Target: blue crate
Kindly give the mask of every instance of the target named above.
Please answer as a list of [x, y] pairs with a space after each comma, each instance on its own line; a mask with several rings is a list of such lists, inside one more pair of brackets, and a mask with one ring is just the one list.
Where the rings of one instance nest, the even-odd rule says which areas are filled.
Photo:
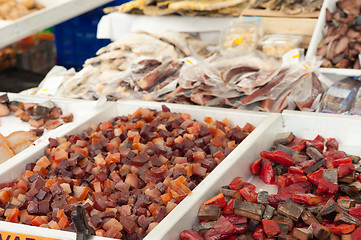
[[55, 40], [57, 56], [57, 64], [69, 68], [73, 67], [78, 70], [80, 70], [85, 60], [95, 56], [96, 51], [110, 43], [110, 40], [106, 39], [96, 39], [97, 26], [101, 18], [104, 14], [103, 9], [108, 6], [116, 6], [129, 1], [123, 0], [115, 0], [115, 1], [73, 18], [54, 27]]

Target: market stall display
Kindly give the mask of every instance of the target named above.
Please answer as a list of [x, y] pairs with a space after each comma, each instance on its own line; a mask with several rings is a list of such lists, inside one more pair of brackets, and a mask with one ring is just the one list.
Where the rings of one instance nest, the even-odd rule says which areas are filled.
[[152, 1], [133, 0], [116, 7], [105, 8], [104, 11], [106, 13], [117, 11], [124, 13], [137, 14], [141, 14], [155, 16], [173, 15], [192, 16], [210, 16], [214, 17], [227, 16], [239, 16], [241, 12], [248, 4], [245, 0], [225, 0], [221, 1], [217, 0], [210, 0], [206, 1], [202, 0], [169, 1]]
[[[102, 110], [97, 112], [83, 122], [65, 131], [65, 136], [50, 140], [50, 145], [43, 144], [36, 154], [30, 155], [16, 162], [2, 170], [1, 181], [10, 181], [22, 174], [25, 165], [33, 169], [25, 172], [35, 174], [33, 183], [28, 185], [28, 193], [20, 193], [26, 196], [24, 208], [19, 207], [20, 215], [29, 219], [25, 223], [38, 226], [44, 220], [43, 213], [46, 201], [51, 201], [48, 211], [56, 211], [60, 208], [67, 210], [62, 214], [58, 214], [62, 219], [50, 218], [47, 222], [50, 228], [55, 229], [59, 226], [66, 227], [67, 220], [71, 223], [70, 214], [77, 203], [83, 203], [88, 215], [101, 214], [94, 217], [89, 216], [90, 226], [103, 226], [107, 233], [99, 229], [98, 234], [108, 236], [119, 233], [119, 227], [133, 231], [138, 222], [134, 222], [130, 225], [126, 224], [136, 215], [141, 218], [139, 223], [145, 231], [149, 223], [155, 221], [160, 221], [167, 213], [166, 209], [171, 209], [190, 192], [185, 189], [194, 189], [192, 182], [196, 184], [203, 179], [217, 162], [221, 164], [229, 158], [221, 159], [221, 148], [227, 151], [222, 155], [234, 155], [241, 149], [236, 147], [231, 154], [227, 149], [235, 147], [219, 135], [223, 131], [230, 131], [230, 138], [237, 135], [237, 140], [229, 140], [235, 144], [243, 138], [239, 133], [243, 132], [247, 135], [246, 131], [259, 132], [246, 122], [252, 122], [257, 127], [268, 117], [261, 114], [231, 111], [226, 112], [220, 109], [209, 111], [196, 107], [190, 107], [186, 110], [183, 106], [167, 104], [171, 109], [182, 112], [178, 113], [168, 112], [168, 108], [157, 103], [124, 102], [116, 104], [107, 104], [102, 106]], [[187, 148], [177, 149], [185, 144], [191, 143], [198, 144], [204, 137], [209, 138], [213, 136], [208, 146], [215, 144], [220, 147], [212, 154], [211, 146], [209, 154], [205, 154], [204, 150], [195, 146]], [[128, 215], [131, 206], [125, 206], [121, 201], [128, 199], [130, 204], [134, 204], [139, 207], [139, 211], [133, 216]], [[212, 112], [213, 118], [205, 118], [207, 123], [201, 123], [189, 117], [189, 113], [197, 119], [202, 119]], [[56, 197], [55, 201], [45, 196], [41, 200], [39, 193], [43, 190]], [[76, 183], [70, 185], [70, 193], [64, 181], [70, 177], [76, 179]], [[119, 215], [109, 222], [113, 206], [122, 216], [119, 220]], [[227, 128], [225, 124], [246, 124], [243, 130], [239, 128]], [[34, 183], [40, 181], [47, 185], [38, 190]], [[160, 110], [140, 109], [134, 112], [140, 105], [155, 108]], [[204, 126], [209, 126], [209, 135], [203, 135]], [[148, 216], [144, 219], [142, 212], [147, 213], [152, 212], [154, 218]], [[110, 122], [103, 122], [115, 117], [114, 123], [120, 123], [119, 127]], [[82, 129], [91, 135], [87, 137], [78, 130]], [[169, 140], [162, 132], [171, 132]], [[98, 153], [110, 151], [107, 157]], [[105, 172], [106, 180], [99, 179]], [[31, 177], [22, 179], [26, 182], [31, 181]], [[29, 196], [37, 189], [38, 195]], [[96, 223], [95, 219], [99, 217], [103, 221]], [[115, 219], [122, 224], [113, 225]], [[144, 197], [132, 198], [131, 194]], [[89, 203], [95, 210], [89, 211]], [[107, 217], [98, 211], [106, 211]], [[152, 223], [149, 228], [152, 229], [157, 223]], [[123, 230], [121, 234], [132, 235]], [[229, 118], [223, 122], [219, 121], [225, 117]], [[181, 130], [170, 130], [178, 126]], [[222, 139], [220, 145], [214, 141]], [[177, 141], [171, 134], [177, 134]], [[74, 225], [70, 224], [67, 229], [71, 229]], [[113, 150], [118, 149], [118, 143], [120, 148], [120, 152]], [[113, 141], [104, 141], [111, 137]], [[149, 159], [145, 160], [145, 155], [149, 155]], [[61, 239], [68, 239], [65, 234]], [[66, 164], [72, 161], [77, 164]], [[88, 195], [82, 190], [89, 191]], [[46, 189], [46, 186], [50, 187], [50, 191]], [[122, 116], [125, 112], [130, 114]], [[168, 207], [162, 205], [166, 202]], [[169, 121], [165, 120], [176, 117]], [[77, 171], [82, 170], [84, 174]], [[161, 183], [157, 185], [158, 179]], [[164, 142], [159, 141], [164, 138]], [[168, 166], [168, 170], [163, 169]], [[139, 195], [141, 190], [143, 194]], [[41, 211], [37, 213], [32, 211]]]
[[321, 73], [345, 76], [359, 76], [361, 71], [359, 70], [360, 66], [358, 58], [358, 30], [359, 26], [357, 24], [359, 16], [359, 11], [360, 7], [358, 1], [345, 1], [329, 0], [324, 3], [313, 35], [309, 46], [306, 58], [313, 58], [316, 56], [322, 57], [323, 61], [320, 71]]
[[66, 127], [74, 121], [78, 121], [85, 115], [84, 110], [80, 110], [77, 108], [83, 104], [88, 106], [89, 113], [96, 104], [97, 103], [76, 101], [67, 102], [66, 100], [50, 100], [49, 98], [29, 97], [9, 93], [0, 95], [0, 107], [1, 111], [0, 124], [0, 147], [1, 163], [2, 163], [18, 154], [29, 147], [32, 147], [45, 140], [49, 133], [53, 133]]
[[[293, 30], [304, 31], [299, 25], [292, 26], [287, 34], [277, 32], [282, 27], [271, 21], [276, 32], [265, 31], [264, 19], [236, 19], [248, 3], [242, 0], [213, 1], [176, 1], [134, 0], [117, 7], [104, 10], [139, 22], [148, 31], [137, 31], [131, 26], [125, 26], [134, 32], [125, 35], [99, 50], [95, 57], [86, 60], [81, 71], [69, 70], [58, 66], [53, 68], [37, 88], [26, 90], [26, 94], [51, 96], [45, 97], [14, 95], [0, 95], [0, 239], [3, 231], [47, 238], [70, 240], [82, 236], [78, 226], [84, 224], [74, 214], [83, 208], [86, 223], [95, 235], [93, 239], [228, 239], [307, 239], [356, 240], [361, 239], [360, 209], [361, 171], [358, 166], [361, 154], [360, 117], [347, 115], [361, 115], [361, 84], [358, 78], [345, 78], [339, 81], [327, 80], [319, 72], [322, 61], [316, 56], [317, 46], [326, 51], [326, 56], [331, 63], [350, 61], [349, 66], [357, 65], [358, 25], [360, 7], [356, 0], [325, 0], [316, 30], [327, 23], [331, 35], [322, 39], [322, 44], [329, 40], [329, 45], [315, 46], [315, 41], [323, 37], [320, 30], [312, 40], [306, 61], [302, 57], [304, 42], [310, 36]], [[322, 0], [272, 1], [252, 1], [254, 10], [277, 12], [282, 15], [315, 16], [322, 5]], [[161, 21], [187, 18], [187, 22], [170, 31], [167, 23], [155, 30], [148, 24], [143, 23], [153, 16]], [[222, 32], [218, 42], [204, 40], [212, 39], [214, 31]], [[28, 19], [31, 26], [34, 14], [15, 21]], [[211, 17], [220, 17], [217, 22], [206, 22]], [[351, 74], [347, 69], [338, 69], [340, 74]], [[204, 17], [203, 23], [193, 20]], [[302, 18], [294, 17], [302, 23]]]
[[324, 29], [327, 33], [323, 36], [323, 40], [319, 43], [319, 47], [317, 51], [317, 56], [323, 57], [323, 62], [321, 66], [331, 68], [333, 67], [338, 68], [348, 68], [359, 69], [361, 68], [359, 58], [358, 56], [361, 49], [361, 37], [359, 33], [361, 29], [360, 15], [360, 4], [356, 1], [348, 1], [336, 2], [337, 9], [331, 13], [330, 10], [326, 8], [326, 25]]
[[[57, 90], [56, 96], [89, 99], [97, 99], [103, 95], [110, 100], [125, 99], [137, 99], [201, 105], [206, 106], [219, 106], [242, 109], [254, 109], [275, 112], [279, 112], [285, 109], [316, 110], [324, 88], [313, 71], [314, 66], [305, 62], [288, 66], [282, 66], [280, 62], [276, 60], [257, 53], [243, 53], [238, 55], [230, 50], [222, 54], [217, 51], [208, 51], [209, 43], [190, 37], [189, 35], [166, 31], [159, 33], [139, 33], [129, 34], [99, 50], [96, 57], [86, 61], [83, 70], [69, 78], [64, 78], [60, 86]], [[34, 89], [25, 92], [30, 93], [38, 92], [39, 89]]]
[[[202, 185], [204, 190], [191, 201], [186, 202], [191, 206], [182, 212], [178, 211], [170, 214], [175, 218], [176, 224], [172, 226], [158, 225], [166, 228], [161, 233], [149, 235], [150, 239], [157, 237], [161, 239], [179, 239], [180, 233], [184, 230], [191, 230], [193, 226], [198, 230], [202, 229], [197, 218], [201, 205], [220, 193], [226, 194], [232, 192], [221, 188], [231, 183], [234, 178], [240, 176], [245, 184], [234, 184], [233, 186], [243, 187], [245, 189], [237, 192], [232, 197], [242, 196], [244, 200], [240, 208], [234, 209], [234, 213], [254, 220], [247, 220], [247, 229], [261, 225], [262, 214], [265, 209], [261, 207], [260, 212], [256, 211], [259, 201], [269, 200], [263, 204], [272, 206], [280, 214], [289, 218], [293, 218], [298, 205], [307, 203], [317, 202], [319, 198], [309, 198], [296, 195], [292, 198], [296, 205], [290, 204], [293, 210], [289, 213], [289, 202], [295, 192], [304, 193], [303, 190], [321, 197], [322, 204], [326, 203], [330, 197], [335, 197], [335, 203], [339, 196], [347, 196], [358, 201], [359, 195], [357, 190], [353, 196], [350, 191], [345, 194], [344, 190], [352, 183], [358, 184], [357, 171], [355, 175], [348, 174], [354, 172], [358, 165], [354, 166], [351, 162], [358, 163], [360, 154], [360, 140], [352, 130], [359, 120], [357, 117], [343, 116], [336, 116], [331, 118], [326, 114], [304, 113], [287, 111], [282, 113], [282, 121], [276, 124], [271, 124], [268, 129], [257, 139], [251, 147], [240, 156], [240, 160], [223, 170], [223, 174], [218, 176], [208, 185]], [[325, 179], [332, 182], [330, 178], [331, 172], [336, 172], [336, 184], [329, 184]], [[305, 227], [297, 218], [292, 220], [296, 228]], [[332, 192], [333, 188], [326, 189], [331, 185], [339, 187], [336, 194], [330, 194], [326, 191]], [[338, 158], [330, 153], [341, 153], [345, 160], [333, 160]], [[333, 220], [332, 213], [328, 216], [324, 211], [322, 218], [327, 219]], [[317, 171], [320, 167], [324, 167], [325, 180], [322, 176], [322, 170]], [[204, 222], [204, 231], [212, 227]], [[336, 129], [342, 121], [343, 130]], [[294, 135], [288, 134], [277, 135], [281, 133], [288, 133], [293, 130]], [[322, 146], [326, 154], [319, 153]], [[320, 180], [321, 184], [316, 184], [313, 179]], [[338, 150], [330, 150], [335, 148], [338, 141]], [[271, 213], [273, 211], [267, 211], [266, 217]], [[266, 185], [264, 181], [274, 183]], [[303, 171], [306, 175], [298, 175]], [[352, 127], [346, 124], [354, 124]], [[317, 135], [323, 136], [324, 140]], [[265, 196], [268, 191], [269, 197]], [[308, 149], [306, 155], [303, 153]], [[260, 174], [259, 177], [253, 174]], [[293, 158], [293, 162], [288, 161]], [[318, 187], [314, 188], [315, 183]]]
[[277, 239], [288, 239], [286, 235], [291, 235], [297, 239], [330, 239], [347, 236], [353, 239], [361, 239], [360, 216], [360, 207], [354, 205], [361, 201], [359, 191], [361, 187], [360, 180], [361, 175], [356, 170], [356, 165], [360, 160], [359, 156], [348, 155], [343, 151], [339, 149], [338, 141], [334, 138], [325, 139], [319, 135], [312, 140], [298, 138], [291, 132], [278, 134], [274, 140], [275, 146], [269, 151], [261, 151], [258, 159], [251, 164], [250, 169], [252, 174], [257, 175], [266, 184], [276, 184], [278, 188], [277, 194], [270, 194], [266, 191], [260, 191], [251, 183], [243, 182], [241, 177], [236, 177], [227, 185], [220, 188], [219, 194], [205, 201], [198, 211], [199, 224], [193, 225], [192, 230], [184, 230], [180, 235], [180, 239], [222, 239], [226, 238], [231, 239], [238, 237], [258, 239], [264, 239], [268, 237], [277, 237]]

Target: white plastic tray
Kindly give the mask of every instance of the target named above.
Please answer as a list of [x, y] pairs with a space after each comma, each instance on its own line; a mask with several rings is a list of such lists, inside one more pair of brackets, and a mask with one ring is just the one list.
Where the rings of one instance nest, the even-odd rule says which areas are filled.
[[[307, 59], [311, 58], [311, 59], [316, 57], [317, 49], [320, 42], [324, 37], [322, 33], [324, 28], [326, 24], [326, 7], [332, 14], [336, 9], [336, 2], [339, 0], [324, 0], [318, 19], [316, 26], [311, 39], [310, 44], [307, 51], [306, 58]], [[361, 70], [357, 69], [337, 68], [320, 68], [320, 72], [323, 73], [328, 74], [332, 74], [346, 76], [361, 76]]]
[[[347, 153], [361, 156], [361, 138], [359, 134], [361, 131], [361, 118], [358, 116], [352, 116], [332, 115], [321, 113], [310, 113], [291, 111], [284, 111], [277, 121], [269, 122], [268, 126], [263, 132], [255, 134], [242, 147], [242, 151], [233, 162], [213, 174], [211, 179], [205, 184], [202, 183], [197, 186], [202, 188], [190, 198], [186, 199], [182, 202], [182, 208], [175, 209], [167, 216], [177, 223], [173, 226], [162, 221], [158, 226], [158, 231], [154, 231], [149, 234], [146, 239], [155, 239], [174, 240], [179, 239], [179, 235], [182, 230], [189, 230], [197, 221], [197, 216], [199, 208], [203, 202], [218, 193], [218, 189], [222, 186], [227, 185], [235, 176], [241, 176], [244, 181], [248, 181], [256, 185], [257, 191], [264, 190], [270, 191], [275, 194], [273, 186], [262, 183], [260, 179], [251, 175], [249, 168], [251, 163], [259, 157], [260, 151], [267, 150], [271, 147], [273, 140], [277, 133], [292, 131], [296, 137], [309, 139], [313, 139], [319, 134], [325, 138], [334, 137], [339, 141], [339, 148]], [[186, 202], [190, 206], [184, 206]]]
[[[43, 142], [47, 142], [49, 136], [62, 136], [64, 130], [70, 127], [85, 118], [89, 112], [95, 111], [95, 109], [97, 102], [93, 101], [72, 100], [64, 99], [58, 99], [46, 97], [39, 97], [29, 96], [11, 93], [8, 93], [9, 101], [18, 101], [26, 103], [40, 103], [45, 101], [50, 100], [54, 102], [56, 106], [61, 108], [64, 114], [69, 113], [73, 113], [74, 118], [73, 122], [64, 124], [53, 130], [45, 130], [43, 135], [38, 139], [28, 148], [13, 157], [10, 161], [13, 161], [14, 157], [20, 158], [27, 155], [28, 150]], [[23, 121], [19, 118], [14, 116], [11, 112], [9, 116], [0, 117], [0, 133], [5, 136], [6, 136], [13, 132], [22, 130], [24, 131], [28, 131], [32, 128], [29, 123]], [[0, 93], [1, 95], [4, 93]]]
[[[193, 119], [203, 121], [204, 117], [209, 116], [214, 119], [221, 120], [225, 118], [229, 118], [231, 125], [238, 125], [242, 127], [248, 122], [256, 126], [256, 129], [214, 170], [205, 180], [205, 185], [212, 185], [216, 176], [223, 175], [224, 171], [234, 164], [246, 149], [250, 149], [253, 136], [260, 136], [266, 130], [268, 126], [279, 118], [279, 114], [260, 113], [249, 111], [244, 111], [225, 109], [173, 104], [164, 104], [169, 107], [171, 111], [189, 113]], [[64, 135], [77, 133], [88, 128], [90, 124], [95, 124], [110, 120], [116, 116], [130, 114], [137, 110], [140, 107], [160, 110], [162, 103], [137, 101], [121, 101], [119, 102], [108, 102], [97, 106], [97, 111], [89, 114], [87, 118], [82, 121], [69, 126], [60, 133]], [[3, 164], [0, 169], [0, 182], [9, 181], [19, 176], [24, 170], [25, 164], [35, 162], [39, 157], [43, 156], [48, 143], [46, 141], [29, 150], [27, 155], [22, 157], [15, 156], [12, 161], [8, 161]], [[16, 233], [25, 234], [62, 239], [75, 239], [75, 233], [49, 229], [41, 229], [31, 226], [16, 224], [0, 221], [0, 231], [10, 231]], [[181, 212], [189, 208], [184, 208], [187, 204], [182, 204], [184, 201], [189, 202], [194, 202], [194, 196], [201, 196], [197, 192], [202, 191], [203, 187], [196, 187], [191, 195], [187, 197], [174, 211]], [[177, 221], [171, 216], [166, 218], [161, 222], [168, 226], [172, 226]], [[162, 232], [162, 224], [154, 229], [152, 233]], [[107, 239], [102, 237], [95, 237], [92, 239]], [[157, 237], [149, 237], [146, 239], [160, 239]]]

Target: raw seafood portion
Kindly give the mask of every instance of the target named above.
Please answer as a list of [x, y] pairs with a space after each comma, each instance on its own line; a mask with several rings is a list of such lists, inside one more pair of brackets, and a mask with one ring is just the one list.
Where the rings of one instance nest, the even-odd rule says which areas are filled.
[[140, 108], [131, 115], [116, 117], [110, 121], [91, 126], [81, 133], [50, 140], [44, 156], [26, 166], [26, 171], [17, 179], [8, 183], [0, 184], [0, 196], [1, 220], [56, 229], [75, 231], [70, 215], [78, 203], [84, 206], [89, 225], [95, 229], [97, 235], [111, 238], [140, 239], [150, 231], [183, 199], [190, 193], [194, 187], [208, 175], [255, 127], [247, 123], [242, 129], [238, 126], [232, 127], [227, 119], [218, 121], [206, 116], [203, 123], [193, 120], [185, 113], [172, 113], [164, 104], [161, 111]]
[[168, 1], [156, 0], [147, 1], [141, 0], [133, 0], [116, 7], [109, 7], [104, 9], [104, 13], [108, 13], [116, 11], [124, 13], [138, 14], [156, 16], [172, 15], [193, 16], [240, 16], [241, 12], [247, 5], [247, 1], [243, 0], [172, 0]]
[[241, 177], [236, 177], [227, 185], [220, 188], [217, 195], [205, 201], [199, 210], [198, 215], [199, 222], [192, 226], [192, 230], [183, 230], [179, 238], [183, 240], [250, 239], [297, 239], [301, 240], [314, 239], [361, 239], [361, 209], [359, 205], [361, 198], [360, 192], [361, 188], [360, 170], [355, 165], [360, 161], [360, 157], [349, 155], [338, 149], [338, 141], [333, 138], [325, 139], [319, 135], [313, 140], [296, 138], [292, 132], [278, 134], [274, 141], [274, 146], [271, 151], [260, 151], [260, 158], [254, 161], [250, 167], [252, 174], [257, 175], [267, 184], [278, 184], [278, 194], [270, 194], [266, 191], [260, 191], [251, 183], [243, 182]]
[[361, 2], [356, 0], [344, 0], [342, 1], [336, 2], [337, 9], [333, 14], [326, 8], [326, 23], [324, 31], [323, 38], [319, 44], [316, 55], [323, 57], [322, 67], [331, 68], [346, 68], [361, 69], [359, 54], [361, 50], [361, 37], [360, 33], [361, 29], [361, 16], [360, 14]]
[[25, 149], [31, 145], [37, 138], [34, 134], [29, 131], [16, 131], [12, 133], [5, 137], [1, 134], [0, 135], [0, 164], [4, 162]]

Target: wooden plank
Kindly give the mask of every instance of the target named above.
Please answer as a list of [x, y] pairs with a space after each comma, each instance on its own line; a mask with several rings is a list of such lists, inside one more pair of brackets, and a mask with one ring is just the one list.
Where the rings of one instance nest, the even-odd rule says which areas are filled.
[[253, 9], [249, 8], [243, 10], [242, 13], [243, 16], [251, 16], [270, 17], [277, 17], [296, 18], [318, 18], [320, 12], [318, 11], [309, 13], [289, 14], [285, 13], [281, 11], [268, 10], [264, 9]]

